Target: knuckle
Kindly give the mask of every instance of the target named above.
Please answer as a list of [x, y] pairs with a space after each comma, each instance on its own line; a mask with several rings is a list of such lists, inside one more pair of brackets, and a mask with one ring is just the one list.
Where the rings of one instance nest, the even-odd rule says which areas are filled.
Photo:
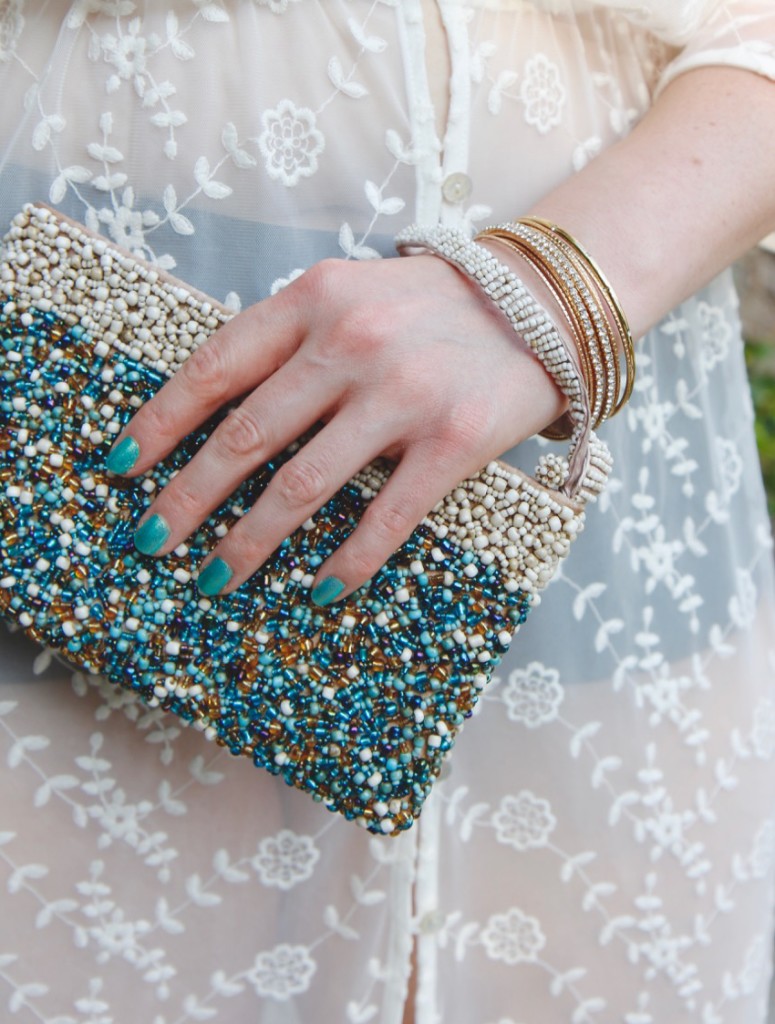
[[374, 551], [353, 541], [346, 552], [347, 570], [346, 576], [353, 580], [365, 580], [372, 576], [379, 568], [383, 562], [375, 555]]
[[267, 441], [266, 433], [262, 425], [253, 412], [240, 405], [231, 411], [218, 427], [214, 435], [219, 451], [228, 458], [239, 458], [250, 455], [265, 449]]
[[259, 537], [247, 527], [244, 520], [239, 520], [230, 529], [227, 537], [216, 551], [217, 555], [225, 560], [228, 564], [242, 575], [248, 577], [260, 566], [267, 556], [266, 546]]
[[397, 546], [407, 538], [416, 524], [408, 507], [392, 502], [377, 502], [372, 504], [362, 518], [371, 532], [377, 535], [379, 539], [388, 542], [393, 542]]
[[320, 508], [326, 497], [326, 481], [319, 469], [315, 465], [295, 458], [280, 469], [275, 476], [274, 485], [277, 494], [284, 505], [293, 509], [312, 507]]
[[147, 433], [148, 437], [153, 439], [155, 445], [165, 444], [170, 432], [170, 420], [161, 403], [153, 398], [142, 406], [136, 415], [132, 432], [134, 436], [140, 429]]
[[208, 403], [216, 402], [220, 405], [229, 397], [227, 361], [223, 345], [210, 341], [200, 346], [183, 365], [181, 369], [187, 388]]
[[319, 354], [323, 361], [335, 364], [342, 362], [361, 362], [365, 357], [372, 358], [382, 345], [379, 335], [379, 329], [374, 320], [365, 308], [350, 307], [340, 310], [329, 328], [318, 342]]
[[[372, 355], [384, 353], [390, 354], [395, 352], [395, 309], [372, 308], [350, 309], [345, 319], [345, 328], [352, 340], [352, 344], [358, 344]], [[403, 366], [405, 362], [401, 361], [396, 365]]]
[[392, 502], [387, 502], [383, 505], [372, 503], [363, 515], [361, 522], [346, 546], [347, 577], [363, 581], [373, 575], [410, 535], [417, 524], [408, 508]]
[[335, 258], [325, 258], [312, 265], [298, 278], [292, 284], [295, 290], [306, 293], [309, 300], [313, 302], [321, 302], [326, 300], [330, 294], [332, 288], [337, 286], [332, 282], [338, 279], [341, 272], [343, 261]]
[[180, 524], [201, 521], [207, 506], [201, 495], [192, 490], [184, 483], [176, 481], [173, 485], [174, 489], [174, 497], [172, 501], [174, 512], [174, 521]]
[[402, 395], [406, 405], [421, 412], [426, 419], [428, 414], [439, 413], [441, 405], [430, 392], [428, 381], [433, 379], [432, 375], [425, 373], [422, 367], [412, 360], [396, 358], [391, 361], [389, 372], [391, 386]]
[[466, 401], [457, 403], [450, 412], [446, 421], [437, 432], [439, 440], [445, 449], [472, 456], [491, 434], [494, 426], [494, 410], [486, 403]]

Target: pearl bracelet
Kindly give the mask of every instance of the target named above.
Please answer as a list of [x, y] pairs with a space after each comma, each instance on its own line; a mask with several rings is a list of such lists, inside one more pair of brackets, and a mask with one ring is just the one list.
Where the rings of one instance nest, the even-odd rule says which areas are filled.
[[395, 243], [400, 255], [412, 255], [425, 252], [438, 256], [459, 269], [482, 288], [537, 357], [569, 401], [569, 412], [573, 425], [571, 452], [566, 489], [575, 491], [586, 471], [588, 460], [588, 445], [591, 426], [591, 416], [586, 384], [555, 324], [513, 271], [502, 263], [485, 248], [460, 231], [439, 225], [431, 226], [410, 225], [396, 236]]

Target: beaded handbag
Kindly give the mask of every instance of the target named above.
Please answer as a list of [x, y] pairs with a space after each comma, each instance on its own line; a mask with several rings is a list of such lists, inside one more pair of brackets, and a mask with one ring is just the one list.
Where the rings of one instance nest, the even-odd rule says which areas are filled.
[[157, 491], [190, 459], [225, 414], [222, 409], [152, 470], [134, 480], [115, 476], [104, 467], [113, 438], [139, 407], [161, 387], [187, 355], [232, 315], [226, 308], [46, 207], [29, 205], [14, 220], [3, 242], [0, 264], [0, 559], [0, 614], [73, 665], [135, 692], [148, 706], [172, 712], [210, 737], [376, 834], [396, 834], [412, 825], [457, 735], [517, 630], [583, 525], [585, 503], [602, 490], [611, 464], [606, 448], [591, 434], [572, 495], [561, 492], [569, 465], [555, 454], [544, 455], [533, 479], [496, 460], [441, 501], [379, 572], [350, 598], [325, 608], [312, 604], [309, 589], [316, 567], [342, 542], [389, 474], [389, 463], [379, 459], [364, 469], [275, 551], [261, 569], [233, 593], [211, 601], [197, 593], [194, 570], [232, 522], [250, 508], [275, 471], [303, 443], [304, 437], [248, 478], [183, 545], [162, 559], [143, 555], [132, 544], [135, 525]]

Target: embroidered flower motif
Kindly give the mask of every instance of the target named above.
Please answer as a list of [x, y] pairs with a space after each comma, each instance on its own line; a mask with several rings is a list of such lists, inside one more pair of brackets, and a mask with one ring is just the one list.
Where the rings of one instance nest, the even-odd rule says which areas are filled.
[[522, 722], [530, 729], [552, 721], [557, 717], [559, 707], [565, 696], [559, 681], [558, 670], [547, 668], [539, 662], [533, 662], [524, 669], [518, 669], [511, 673], [503, 696], [508, 708], [508, 716], [513, 720]]
[[282, 944], [269, 951], [263, 952], [256, 956], [254, 966], [246, 975], [254, 986], [257, 994], [270, 997], [285, 1002], [292, 996], [308, 989], [310, 981], [318, 965], [310, 956], [307, 947]]
[[775, 752], [775, 706], [770, 700], [763, 700], [756, 708], [754, 714], [754, 725], [752, 731], [751, 738], [756, 755], [763, 760], [770, 760]]
[[314, 866], [319, 857], [319, 851], [310, 837], [298, 835], [288, 829], [280, 831], [277, 836], [265, 838], [259, 845], [257, 855], [252, 858], [252, 864], [259, 875], [263, 884], [286, 890], [312, 876]]
[[720, 307], [711, 305], [706, 302], [699, 302], [697, 306], [697, 312], [701, 330], [700, 338], [701, 344], [700, 353], [701, 365], [706, 372], [711, 370], [719, 363], [725, 360], [728, 354], [731, 335], [731, 326], [724, 314], [724, 310]]
[[756, 612], [757, 589], [750, 572], [744, 569], [738, 569], [736, 573], [737, 581], [737, 593], [729, 600], [729, 614], [734, 624], [741, 629], [749, 629], [753, 624]]
[[650, 545], [637, 549], [636, 556], [648, 570], [649, 576], [645, 586], [646, 593], [652, 593], [658, 583], [669, 583], [676, 570], [675, 562], [684, 553], [685, 545], [679, 540], [667, 540], [665, 528], [660, 524], [655, 530]]
[[98, 212], [100, 222], [106, 225], [111, 238], [117, 243], [141, 256], [145, 240], [143, 226], [143, 216], [140, 211], [136, 211], [125, 205], [121, 205], [114, 210], [106, 208]]
[[297, 108], [291, 100], [283, 99], [275, 109], [265, 111], [262, 117], [263, 130], [257, 141], [265, 162], [267, 172], [272, 179], [279, 180], [289, 187], [295, 186], [301, 177], [309, 177], [316, 172], [318, 165], [318, 156], [323, 151], [325, 143], [324, 136], [315, 126], [315, 113], [308, 108]]
[[140, 19], [134, 19], [127, 25], [127, 32], [117, 38], [108, 34], [101, 39], [106, 60], [115, 66], [120, 77], [124, 79], [129, 79], [135, 76], [140, 76], [146, 71], [146, 38], [140, 35], [141, 23]]
[[23, 0], [0, 0], [0, 61], [5, 61], [11, 58], [23, 30], [25, 22], [22, 12]]
[[720, 497], [723, 502], [728, 503], [738, 490], [741, 482], [743, 467], [743, 462], [735, 442], [731, 440], [717, 437], [715, 441], [717, 462], [721, 478]]
[[495, 914], [490, 917], [486, 927], [480, 935], [487, 953], [492, 959], [502, 960], [511, 965], [521, 962], [534, 962], [539, 951], [545, 946], [545, 938], [536, 919], [525, 914], [517, 908], [513, 908], [504, 914]]
[[521, 851], [546, 845], [547, 838], [556, 826], [556, 819], [551, 811], [550, 804], [544, 799], [536, 797], [532, 792], [524, 790], [515, 796], [509, 795], [502, 799], [499, 810], [492, 816], [498, 842], [511, 845]]
[[543, 54], [537, 54], [527, 62], [524, 77], [521, 84], [520, 96], [525, 109], [525, 118], [528, 124], [535, 126], [540, 134], [545, 134], [562, 121], [562, 110], [566, 97], [566, 91], [561, 81], [559, 67]]
[[[669, 720], [678, 723], [683, 721], [687, 713], [685, 707], [686, 693], [698, 685], [698, 681], [688, 675], [672, 674], [669, 663], [662, 663], [655, 673], [652, 668], [650, 675], [645, 675], [642, 681], [637, 684], [638, 699], [646, 699], [651, 707], [650, 725], [655, 726], [665, 720]], [[648, 666], [652, 654], [647, 654], [643, 660], [644, 672]]]
[[667, 401], [662, 402], [657, 399], [656, 391], [652, 389], [643, 405], [640, 418], [644, 428], [643, 451], [647, 452], [651, 450], [652, 446], [660, 441], [667, 442], [668, 438], [667, 424], [674, 410], [672, 403]]

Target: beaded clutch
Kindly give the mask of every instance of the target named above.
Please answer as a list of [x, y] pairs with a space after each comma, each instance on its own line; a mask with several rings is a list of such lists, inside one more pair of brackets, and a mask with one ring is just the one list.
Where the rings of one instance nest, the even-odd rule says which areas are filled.
[[309, 589], [316, 567], [343, 541], [390, 473], [384, 459], [368, 465], [281, 545], [257, 573], [231, 594], [211, 601], [198, 594], [194, 570], [228, 527], [252, 505], [276, 469], [298, 449], [304, 437], [247, 479], [193, 535], [165, 558], [144, 556], [132, 544], [135, 525], [157, 491], [190, 459], [225, 413], [222, 409], [144, 477], [117, 478], [104, 467], [112, 441], [137, 408], [159, 390], [186, 356], [232, 315], [226, 308], [44, 206], [28, 206], [14, 220], [3, 242], [0, 264], [0, 613], [72, 664], [134, 691], [149, 706], [170, 711], [222, 744], [376, 834], [397, 834], [411, 825], [467, 717], [527, 613], [583, 525], [585, 503], [602, 489], [611, 465], [606, 448], [591, 435], [584, 468], [570, 496], [562, 492], [568, 464], [555, 454], [544, 455], [533, 479], [496, 460], [441, 501], [379, 572], [350, 598], [325, 608], [312, 604]]

